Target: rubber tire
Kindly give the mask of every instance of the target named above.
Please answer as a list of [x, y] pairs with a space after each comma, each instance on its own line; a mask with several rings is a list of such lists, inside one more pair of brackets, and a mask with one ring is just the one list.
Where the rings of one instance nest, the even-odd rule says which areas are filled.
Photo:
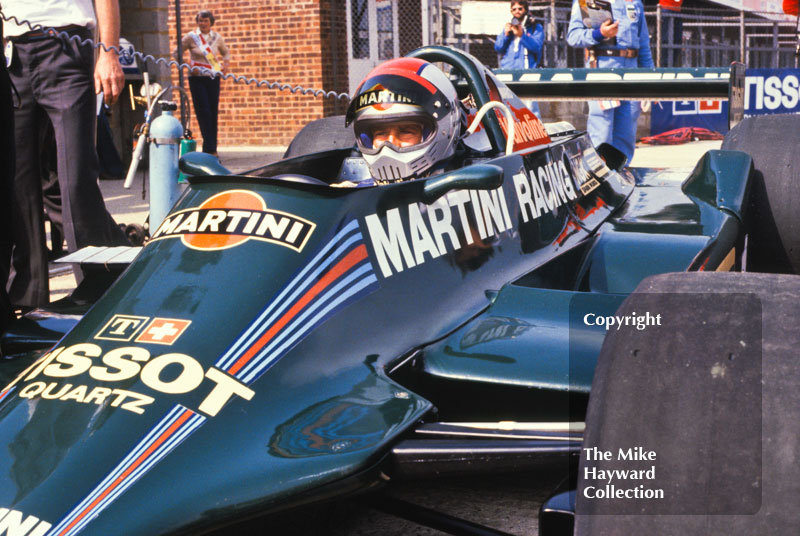
[[352, 126], [345, 126], [345, 115], [335, 115], [312, 121], [303, 127], [295, 136], [284, 154], [283, 158], [292, 158], [318, 152], [352, 147], [355, 143], [355, 137]]
[[[630, 511], [614, 515], [601, 515], [604, 501], [584, 499], [581, 491], [587, 483], [584, 467], [589, 463], [582, 456], [578, 477], [576, 535], [684, 534], [689, 535], [723, 534], [727, 536], [795, 533], [800, 523], [800, 463], [800, 444], [796, 426], [800, 419], [800, 333], [795, 322], [800, 316], [800, 276], [723, 272], [666, 274], [645, 279], [622, 305], [617, 315], [661, 311], [668, 336], [662, 331], [610, 331], [600, 353], [589, 400], [584, 446], [641, 445], [657, 450], [656, 472], [667, 459], [680, 460], [673, 475], [681, 475], [680, 486], [665, 490], [665, 498], [687, 492], [693, 515], [650, 515], [664, 503], [641, 509], [642, 501], [630, 501]], [[762, 317], [750, 318], [733, 309], [721, 310], [713, 305], [721, 293], [747, 293], [759, 297]], [[761, 507], [751, 515], [705, 515], [729, 507], [736, 508], [741, 493], [757, 493]], [[745, 348], [739, 342], [760, 331], [762, 345]], [[691, 307], [674, 308], [688, 297], [676, 295], [681, 293], [691, 293]], [[721, 363], [728, 371], [721, 381], [713, 366]], [[760, 474], [762, 478], [746, 479], [752, 474]], [[635, 484], [646, 481], [631, 480], [624, 483]]]
[[800, 274], [800, 219], [797, 208], [800, 201], [800, 115], [767, 115], [746, 118], [727, 134], [722, 144], [722, 149], [744, 151], [752, 157], [755, 171], [752, 181], [747, 219], [748, 237], [746, 271]]

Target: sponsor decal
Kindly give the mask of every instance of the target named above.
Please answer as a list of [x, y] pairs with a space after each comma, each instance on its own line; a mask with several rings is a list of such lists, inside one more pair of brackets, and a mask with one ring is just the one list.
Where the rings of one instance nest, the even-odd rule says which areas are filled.
[[[365, 217], [364, 222], [382, 277], [386, 278], [444, 255], [456, 252], [475, 243], [476, 239], [485, 240], [514, 230], [504, 189], [502, 186], [494, 190], [460, 190], [452, 191], [431, 204], [413, 203], [387, 210], [385, 215], [371, 214]], [[512, 177], [516, 199], [520, 207], [523, 223], [539, 218], [578, 198], [573, 175], [562, 159], [521, 170]]]
[[719, 114], [722, 110], [722, 101], [673, 101], [673, 115], [677, 116], [684, 115], [713, 114]]
[[[475, 239], [472, 231], [476, 230], [481, 240], [511, 229], [512, 224], [503, 189], [503, 187], [493, 190], [459, 190], [450, 192], [432, 204], [413, 203], [388, 210], [385, 214], [385, 225], [377, 214], [366, 215], [364, 222], [381, 272], [384, 278], [445, 254], [457, 251], [474, 243]], [[407, 225], [400, 212], [407, 216]], [[455, 222], [460, 222], [460, 228]]]
[[25, 516], [22, 512], [6, 508], [0, 508], [0, 536], [44, 536], [51, 527], [51, 523], [42, 520], [32, 515]]
[[[135, 335], [139, 334], [135, 342], [172, 345], [191, 323], [191, 321], [178, 319], [156, 317], [151, 319], [150, 317], [119, 314], [115, 314], [107, 324], [95, 335], [94, 339], [120, 341], [126, 342], [132, 340]], [[147, 324], [147, 328], [141, 328]]]
[[269, 242], [290, 248], [298, 252], [302, 250], [315, 228], [315, 224], [307, 220], [286, 212], [268, 209], [262, 197], [256, 193], [245, 190], [229, 190], [215, 195], [204, 201], [199, 207], [181, 210], [168, 215], [153, 235], [151, 242], [169, 238], [180, 238], [183, 244], [192, 249], [210, 251], [225, 249], [239, 245], [251, 239]]
[[[266, 307], [243, 332], [205, 376], [217, 382], [218, 397], [211, 402], [208, 396], [199, 410], [213, 417], [234, 394], [249, 400], [254, 392], [244, 386], [251, 384], [307, 334], [341, 308], [378, 287], [357, 222], [353, 221], [343, 227]], [[51, 534], [55, 536], [74, 536], [112, 502], [207, 421], [206, 417], [177, 403], [129, 452], [87, 496], [59, 522]], [[146, 375], [143, 367], [140, 373], [142, 378], [162, 382], [173, 391], [183, 390], [197, 382], [199, 372], [195, 366], [189, 376], [179, 381], [189, 367], [188, 355], [177, 359], [178, 354], [168, 354], [170, 362], [184, 362], [184, 371], [174, 380], [163, 380], [155, 369]], [[35, 371], [48, 365], [40, 362]], [[116, 367], [111, 373], [121, 373], [120, 367]], [[215, 411], [208, 412], [210, 401]]]
[[81, 531], [109, 505], [162, 459], [171, 452], [207, 420], [206, 418], [180, 405], [175, 405], [160, 421], [112, 470], [100, 483], [55, 526], [49, 536], [74, 536]]
[[340, 230], [265, 308], [217, 362], [215, 366], [247, 384], [254, 381], [303, 338], [332, 314], [358, 298], [377, 289], [378, 285], [357, 221], [351, 221]]
[[798, 113], [800, 109], [800, 69], [748, 69], [745, 84], [745, 113], [749, 115], [755, 115], [775, 113]]
[[578, 199], [573, 186], [573, 180], [562, 159], [530, 170], [527, 174], [520, 172], [513, 176], [514, 183], [522, 212], [523, 222], [538, 218], [542, 215], [555, 210], [570, 201]]
[[[512, 111], [515, 117], [514, 142], [513, 150], [516, 151], [542, 144], [548, 143], [551, 141], [540, 120], [527, 108], [515, 108], [508, 100], [506, 103]], [[505, 115], [500, 115], [499, 121], [504, 134], [507, 138], [508, 134], [508, 124]]]
[[135, 335], [149, 319], [148, 317], [127, 315], [115, 314], [103, 328], [95, 335], [94, 339], [104, 340], [127, 341], [132, 340]]
[[409, 104], [414, 105], [418, 102], [416, 98], [407, 96], [399, 93], [393, 92], [385, 88], [381, 84], [377, 84], [364, 92], [359, 96], [356, 110], [359, 110], [371, 105], [382, 110], [387, 109], [393, 104]]
[[136, 342], [160, 344], [165, 345], [172, 345], [191, 323], [192, 321], [157, 317], [152, 320], [149, 324], [136, 339]]
[[605, 162], [596, 152], [593, 147], [585, 147], [580, 151], [580, 146], [576, 146], [577, 152], [568, 156], [571, 168], [581, 192], [583, 195], [587, 195], [600, 186], [601, 180], [608, 175], [610, 171]]
[[236, 396], [250, 400], [255, 392], [229, 375], [214, 367], [205, 370], [199, 361], [188, 355], [180, 353], [167, 353], [153, 357], [150, 351], [140, 346], [117, 347], [107, 351], [92, 343], [79, 343], [53, 349], [14, 382], [20, 384], [18, 394], [20, 398], [68, 401], [85, 404], [107, 405], [142, 415], [155, 398], [137, 391], [98, 385], [91, 386], [78, 381], [86, 375], [97, 382], [114, 383], [138, 378], [145, 386], [158, 393], [172, 395], [189, 393], [204, 385], [211, 390], [198, 406], [198, 410], [209, 416], [215, 416], [229, 400]]

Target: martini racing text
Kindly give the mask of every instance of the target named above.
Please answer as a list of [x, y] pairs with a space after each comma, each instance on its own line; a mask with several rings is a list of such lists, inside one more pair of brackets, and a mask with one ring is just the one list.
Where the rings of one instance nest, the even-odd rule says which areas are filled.
[[[382, 274], [385, 278], [443, 255], [457, 251], [475, 243], [474, 230], [481, 241], [512, 229], [513, 225], [503, 187], [492, 190], [458, 190], [450, 192], [430, 205], [414, 203], [388, 210], [385, 215], [385, 225], [377, 214], [366, 215], [364, 222]], [[541, 165], [529, 171], [522, 170], [513, 176], [513, 183], [523, 222], [534, 220], [578, 198], [572, 176], [562, 159]]]

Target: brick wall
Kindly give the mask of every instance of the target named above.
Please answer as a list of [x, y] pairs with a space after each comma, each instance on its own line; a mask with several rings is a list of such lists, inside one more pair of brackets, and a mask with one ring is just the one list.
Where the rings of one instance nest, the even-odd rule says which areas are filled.
[[[181, 29], [184, 34], [195, 28], [194, 16], [201, 9], [211, 10], [217, 19], [213, 29], [222, 35], [231, 51], [230, 72], [247, 77], [317, 89], [334, 90], [334, 83], [346, 89], [347, 72], [346, 65], [336, 65], [334, 52], [342, 46], [337, 32], [332, 34], [331, 23], [343, 31], [344, 5], [336, 0], [213, 0], [209, 1], [183, 0], [181, 4]], [[264, 145], [271, 146], [286, 145], [300, 128], [309, 121], [334, 112], [339, 108], [333, 100], [233, 82], [229, 79], [222, 81], [220, 101], [219, 146]], [[177, 46], [174, 2], [170, 2], [168, 25], [171, 48]], [[200, 143], [200, 130], [192, 116], [191, 130]], [[173, 69], [173, 81], [177, 84], [177, 73]]]

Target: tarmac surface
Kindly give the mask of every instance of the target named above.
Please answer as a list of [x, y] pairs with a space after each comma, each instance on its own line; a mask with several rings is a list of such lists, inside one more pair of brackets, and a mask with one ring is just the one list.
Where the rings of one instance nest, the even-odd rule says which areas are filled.
[[[561, 482], [561, 474], [542, 472], [523, 472], [511, 475], [489, 475], [468, 478], [439, 478], [422, 481], [394, 482], [386, 493], [390, 496], [489, 527], [507, 534], [534, 535], [538, 533], [538, 513], [541, 505]], [[444, 533], [384, 513], [356, 497], [321, 506], [322, 510], [292, 516], [282, 521], [281, 517], [250, 521], [234, 528], [236, 536], [246, 536], [269, 533], [292, 535], [366, 536], [378, 533], [387, 536], [436, 536]], [[706, 151], [720, 148], [720, 141], [700, 141], [674, 146], [638, 146], [631, 167], [686, 169], [687, 174]], [[121, 181], [101, 181], [100, 186], [109, 210], [118, 223], [144, 223], [148, 213], [148, 188], [143, 189], [145, 173], [140, 170], [131, 189], [124, 189]], [[280, 148], [267, 150], [227, 148], [219, 150], [222, 164], [235, 172], [245, 172], [281, 158], [283, 152]], [[66, 295], [75, 287], [75, 281], [69, 265], [51, 264], [51, 298], [57, 299]]]

